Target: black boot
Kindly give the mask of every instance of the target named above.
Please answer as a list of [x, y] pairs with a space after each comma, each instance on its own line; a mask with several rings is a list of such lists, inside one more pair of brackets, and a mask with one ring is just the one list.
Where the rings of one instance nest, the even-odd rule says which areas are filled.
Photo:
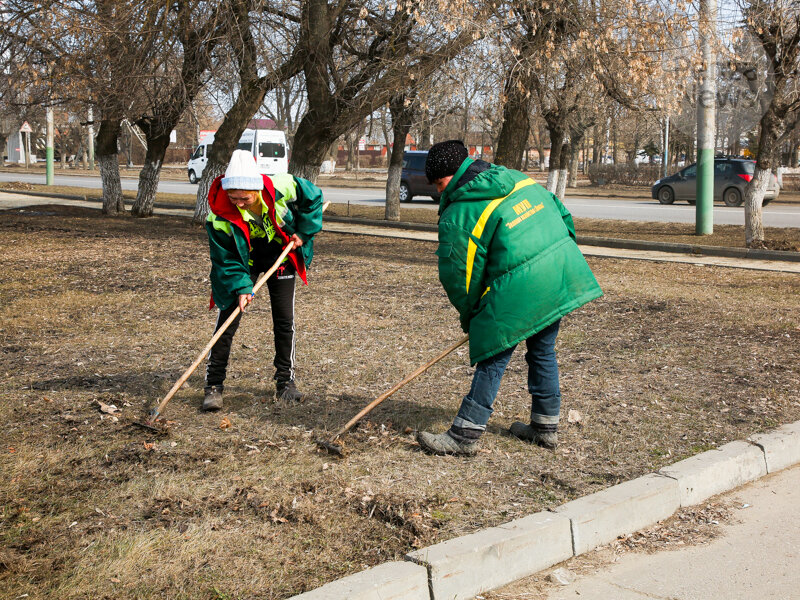
[[285, 402], [294, 402], [302, 400], [303, 394], [297, 389], [294, 379], [286, 382], [276, 382], [276, 399]]
[[223, 404], [223, 385], [215, 385], [213, 386], [208, 386], [204, 388], [205, 397], [202, 406], [202, 411], [216, 411], [221, 409]]
[[459, 436], [458, 439], [452, 435], [450, 429], [446, 432], [441, 434], [435, 434], [427, 432], [418, 432], [417, 436], [417, 440], [422, 449], [430, 453], [437, 455], [450, 455], [473, 456], [477, 453], [478, 446], [477, 439], [473, 440], [467, 440]]
[[517, 421], [512, 424], [510, 428], [510, 433], [518, 438], [538, 445], [548, 449], [555, 449], [558, 442], [557, 430], [547, 430]]

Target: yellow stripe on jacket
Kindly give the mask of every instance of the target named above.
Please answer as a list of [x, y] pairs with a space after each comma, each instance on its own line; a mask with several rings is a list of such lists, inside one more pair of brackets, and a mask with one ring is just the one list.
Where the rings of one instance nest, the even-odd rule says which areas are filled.
[[477, 250], [477, 246], [473, 238], [480, 239], [487, 223], [493, 211], [506, 199], [521, 189], [535, 183], [532, 179], [529, 178], [518, 182], [510, 193], [503, 197], [492, 200], [483, 211], [472, 231], [468, 244], [466, 264], [466, 291], [468, 295], [470, 285], [475, 255]]

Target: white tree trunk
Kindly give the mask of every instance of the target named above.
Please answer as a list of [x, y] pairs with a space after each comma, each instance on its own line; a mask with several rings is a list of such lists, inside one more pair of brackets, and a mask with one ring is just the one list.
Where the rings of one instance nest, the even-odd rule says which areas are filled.
[[146, 161], [140, 173], [138, 186], [137, 197], [132, 207], [131, 211], [134, 216], [141, 217], [147, 217], [152, 216], [154, 203], [160, 178], [160, 173], [161, 165], [160, 161]]
[[568, 186], [573, 188], [577, 187], [577, 181], [579, 157], [576, 151], [571, 157], [569, 164]]
[[97, 160], [99, 165], [103, 194], [103, 199], [102, 212], [109, 215], [124, 214], [125, 210], [121, 186], [117, 154], [111, 154], [107, 155], [100, 155]]
[[567, 188], [568, 173], [567, 169], [559, 169], [558, 174], [558, 179], [555, 194], [559, 199], [559, 200], [563, 200], [565, 194], [566, 186]]
[[386, 189], [385, 219], [392, 221], [399, 221], [399, 192], [402, 169], [402, 165], [393, 165], [389, 164]]
[[208, 195], [213, 180], [224, 173], [227, 165], [221, 165], [213, 162], [209, 162], [204, 169], [202, 176], [198, 184], [198, 188], [195, 211], [193, 218], [193, 222], [197, 224], [204, 223], [209, 212]]
[[546, 186], [548, 191], [552, 193], [556, 193], [558, 181], [558, 170], [554, 169], [550, 169], [548, 172], [547, 184]]
[[771, 175], [771, 171], [762, 169], [757, 166], [752, 180], [745, 188], [744, 206], [745, 216], [745, 237], [747, 247], [757, 247], [763, 245], [764, 237], [764, 232], [762, 214], [762, 206], [763, 200]]

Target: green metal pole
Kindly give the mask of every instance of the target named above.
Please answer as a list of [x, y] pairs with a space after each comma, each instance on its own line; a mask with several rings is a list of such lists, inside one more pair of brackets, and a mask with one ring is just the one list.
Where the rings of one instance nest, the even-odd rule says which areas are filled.
[[50, 186], [54, 184], [54, 116], [52, 107], [48, 107], [46, 113], [46, 185]]
[[697, 105], [698, 156], [697, 161], [696, 196], [696, 235], [709, 235], [713, 233], [714, 164], [715, 140], [716, 70], [713, 40], [716, 29], [717, 0], [700, 0], [700, 34], [702, 39], [703, 67]]

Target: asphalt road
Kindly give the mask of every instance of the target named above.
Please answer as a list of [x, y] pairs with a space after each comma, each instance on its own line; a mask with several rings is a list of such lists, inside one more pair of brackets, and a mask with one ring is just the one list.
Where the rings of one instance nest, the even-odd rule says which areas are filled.
[[[695, 223], [695, 207], [685, 204], [661, 205], [655, 200], [648, 201], [624, 199], [572, 197], [568, 196], [563, 202], [575, 217], [587, 218], [643, 221]], [[322, 186], [325, 198], [335, 203], [348, 203], [361, 205], [382, 206], [384, 201], [381, 189], [326, 187]], [[800, 227], [800, 205], [789, 205], [771, 204], [763, 210], [764, 225], [771, 227]], [[714, 223], [721, 225], [744, 225], [744, 209], [715, 205]], [[77, 176], [56, 174], [54, 179], [55, 185], [100, 188], [100, 177]], [[159, 191], [167, 193], [196, 194], [197, 185], [186, 182], [163, 180], [159, 184]], [[45, 184], [45, 176], [36, 174], [0, 173], [0, 181], [16, 181]], [[409, 206], [434, 209], [438, 206], [427, 198], [421, 197], [415, 199]], [[139, 178], [127, 177], [122, 179], [122, 188], [128, 190], [136, 190]]]

